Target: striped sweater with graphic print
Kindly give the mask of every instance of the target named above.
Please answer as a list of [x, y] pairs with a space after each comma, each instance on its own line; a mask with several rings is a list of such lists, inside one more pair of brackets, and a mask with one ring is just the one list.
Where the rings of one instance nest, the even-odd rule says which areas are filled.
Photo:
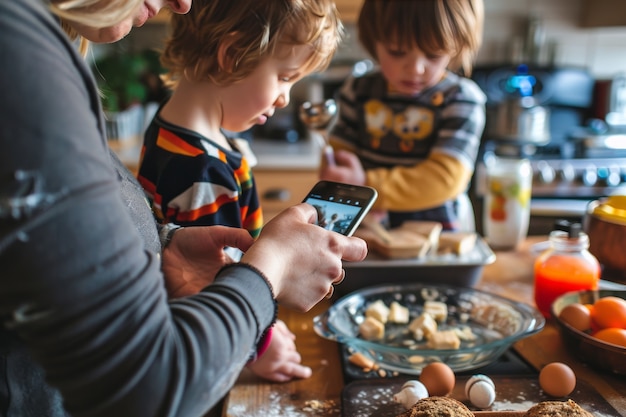
[[441, 222], [446, 230], [462, 228], [459, 218], [462, 201], [468, 201], [466, 193], [473, 173], [482, 134], [485, 126], [486, 96], [474, 81], [448, 71], [440, 81], [414, 95], [406, 95], [393, 91], [381, 72], [372, 72], [359, 77], [348, 77], [338, 92], [339, 116], [330, 133], [330, 144], [336, 149], [345, 149], [356, 153], [365, 170], [366, 184], [377, 189], [378, 198], [374, 208], [389, 212], [389, 225], [395, 228], [407, 220], [429, 220]]

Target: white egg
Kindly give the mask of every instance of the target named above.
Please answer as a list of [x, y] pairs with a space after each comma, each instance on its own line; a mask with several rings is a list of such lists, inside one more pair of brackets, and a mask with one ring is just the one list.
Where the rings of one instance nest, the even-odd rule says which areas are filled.
[[419, 381], [411, 380], [406, 382], [398, 393], [394, 394], [393, 398], [394, 402], [401, 404], [407, 409], [411, 407], [418, 401], [429, 396], [428, 392], [425, 386]]
[[490, 378], [481, 374], [472, 376], [466, 383], [465, 390], [466, 398], [475, 406], [482, 409], [490, 407], [495, 400], [496, 395], [495, 392], [495, 384]]

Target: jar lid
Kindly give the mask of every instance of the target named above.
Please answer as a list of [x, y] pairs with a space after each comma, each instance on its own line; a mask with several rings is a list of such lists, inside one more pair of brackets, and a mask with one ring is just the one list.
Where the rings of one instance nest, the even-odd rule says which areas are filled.
[[594, 215], [604, 220], [615, 223], [626, 224], [626, 195], [614, 195], [602, 200], [593, 210]]
[[566, 220], [557, 220], [554, 225], [554, 231], [561, 231], [567, 233], [567, 238], [579, 238], [582, 232], [582, 227], [581, 223], [575, 222], [570, 222]]

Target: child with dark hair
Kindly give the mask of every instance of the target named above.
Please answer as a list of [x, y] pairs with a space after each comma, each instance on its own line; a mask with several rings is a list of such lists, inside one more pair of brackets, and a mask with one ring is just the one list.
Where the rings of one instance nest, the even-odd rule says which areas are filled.
[[465, 77], [470, 75], [472, 61], [481, 44], [483, 23], [483, 0], [441, 0], [391, 1], [365, 0], [358, 21], [359, 40], [379, 65], [379, 70], [357, 77], [349, 77], [340, 90], [338, 99], [339, 117], [331, 132], [330, 143], [335, 149], [336, 166], [324, 165], [319, 173], [322, 179], [374, 187], [378, 192], [378, 200], [373, 208], [388, 215], [389, 226], [396, 227], [406, 220], [431, 220], [441, 222], [445, 229], [473, 228], [473, 213], [466, 192], [473, 173], [479, 145], [485, 122], [485, 95], [473, 81]]

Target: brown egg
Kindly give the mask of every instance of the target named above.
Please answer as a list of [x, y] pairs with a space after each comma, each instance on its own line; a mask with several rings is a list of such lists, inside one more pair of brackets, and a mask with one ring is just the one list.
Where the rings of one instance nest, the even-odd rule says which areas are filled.
[[455, 375], [452, 369], [446, 364], [439, 362], [435, 362], [428, 365], [423, 368], [419, 377], [419, 381], [426, 387], [430, 396], [445, 396], [452, 392], [455, 385]]
[[589, 330], [591, 327], [591, 317], [589, 309], [583, 305], [579, 303], [572, 303], [563, 308], [559, 314], [559, 319], [576, 329], [583, 332]]
[[553, 397], [563, 397], [568, 395], [575, 389], [576, 383], [576, 377], [572, 369], [564, 363], [554, 362], [544, 366], [541, 370], [539, 376], [539, 383], [544, 392]]

